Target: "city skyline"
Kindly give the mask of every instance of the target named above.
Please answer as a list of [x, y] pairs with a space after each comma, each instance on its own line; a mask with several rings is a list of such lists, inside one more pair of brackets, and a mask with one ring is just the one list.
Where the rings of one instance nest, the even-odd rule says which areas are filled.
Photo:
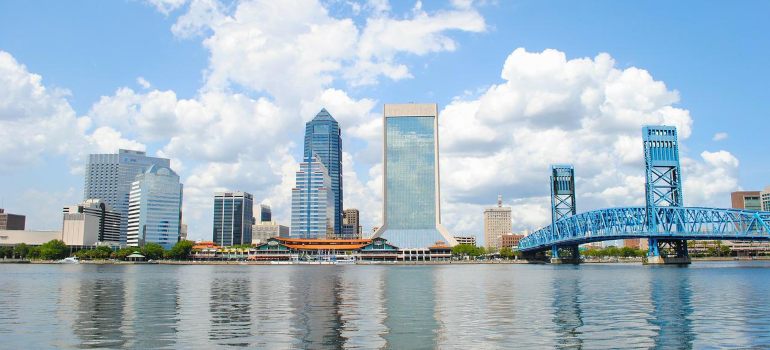
[[[441, 143], [444, 222], [452, 233], [470, 232], [482, 235], [482, 211], [501, 192], [512, 209], [514, 232], [542, 227], [548, 223], [548, 184], [540, 176], [549, 164], [570, 161], [581, 165], [575, 184], [582, 192], [580, 211], [627, 203], [626, 198], [642, 198], [638, 128], [643, 124], [670, 124], [679, 127], [687, 204], [728, 207], [730, 191], [765, 189], [770, 175], [756, 143], [768, 130], [764, 119], [768, 74], [759, 60], [768, 46], [752, 33], [767, 31], [767, 23], [750, 19], [766, 11], [764, 3], [750, 13], [708, 4], [610, 4], [598, 9], [596, 4], [564, 4], [551, 14], [549, 31], [537, 30], [547, 5], [525, 2], [521, 4], [395, 4], [382, 8], [304, 3], [303, 12], [288, 17], [296, 27], [260, 19], [262, 2], [247, 1], [211, 8], [211, 19], [193, 21], [194, 6], [154, 2], [109, 3], [99, 9], [115, 16], [93, 16], [97, 21], [30, 30], [32, 22], [61, 23], [61, 13], [95, 13], [83, 4], [51, 5], [41, 12], [25, 2], [0, 4], [0, 79], [6, 103], [0, 109], [4, 128], [0, 177], [14, 186], [0, 193], [2, 206], [10, 212], [26, 214], [30, 229], [58, 229], [61, 206], [82, 202], [83, 168], [89, 153], [116, 153], [119, 148], [146, 151], [149, 156], [169, 158], [185, 184], [185, 222], [190, 224], [190, 239], [205, 239], [211, 230], [210, 194], [229, 189], [249, 190], [257, 200], [273, 206], [276, 221], [289, 223], [290, 198], [286, 195], [302, 157], [302, 124], [325, 106], [338, 120], [343, 133], [344, 206], [359, 209], [365, 232], [382, 222], [379, 108], [388, 101], [437, 101], [442, 119]], [[264, 44], [225, 46], [221, 38], [245, 33], [221, 24], [230, 21], [261, 34]], [[386, 23], [388, 28], [432, 28], [423, 35], [392, 41], [393, 33], [376, 28], [373, 23]], [[313, 25], [321, 26], [331, 45], [312, 47], [301, 39]], [[632, 13], [641, 19], [659, 16], [662, 5], [667, 16], [652, 31], [616, 13]], [[93, 43], [119, 38], [113, 51], [125, 59], [96, 49]], [[259, 52], [283, 52], [274, 61]], [[283, 2], [273, 15], [293, 10]], [[103, 18], [126, 18], [127, 27]], [[723, 20], [718, 29], [708, 25], [717, 17]], [[719, 69], [727, 60], [738, 60], [728, 69]], [[152, 51], [133, 50], [139, 42]], [[584, 14], [577, 26], [574, 11]], [[675, 19], [688, 14], [686, 25]], [[724, 40], [741, 36], [745, 41]], [[582, 35], [570, 35], [577, 27]]]

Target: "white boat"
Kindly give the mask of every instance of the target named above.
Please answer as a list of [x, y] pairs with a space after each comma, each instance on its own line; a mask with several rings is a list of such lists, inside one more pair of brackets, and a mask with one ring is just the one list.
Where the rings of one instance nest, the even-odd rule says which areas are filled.
[[63, 264], [79, 264], [79, 261], [77, 257], [68, 257], [64, 259], [58, 261], [58, 263]]

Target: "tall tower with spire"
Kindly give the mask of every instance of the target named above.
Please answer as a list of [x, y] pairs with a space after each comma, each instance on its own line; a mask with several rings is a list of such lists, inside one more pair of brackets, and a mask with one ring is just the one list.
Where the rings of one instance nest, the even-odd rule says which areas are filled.
[[326, 168], [331, 181], [331, 189], [334, 198], [333, 203], [334, 209], [333, 214], [334, 220], [333, 227], [334, 235], [342, 235], [343, 199], [342, 160], [342, 150], [341, 131], [338, 123], [326, 109], [322, 108], [320, 112], [310, 121], [306, 123], [304, 143], [304, 162], [312, 162], [314, 155], [318, 156], [323, 164]]

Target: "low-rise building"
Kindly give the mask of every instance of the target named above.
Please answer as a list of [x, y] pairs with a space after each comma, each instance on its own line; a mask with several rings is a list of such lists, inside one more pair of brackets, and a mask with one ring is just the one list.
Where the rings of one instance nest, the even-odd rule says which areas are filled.
[[275, 237], [288, 237], [290, 233], [290, 228], [286, 226], [279, 224], [273, 221], [274, 222], [263, 222], [257, 223], [252, 226], [252, 239], [251, 244], [256, 245], [264, 243], [270, 238]]
[[18, 230], [0, 230], [0, 245], [9, 246], [23, 243], [29, 245], [39, 245], [54, 240], [61, 240], [62, 236], [62, 231], [40, 231]]
[[511, 234], [507, 235], [502, 235], [501, 238], [501, 248], [505, 248], [518, 249], [519, 242], [525, 237], [525, 235], [517, 234]]
[[468, 236], [454, 236], [454, 237], [458, 244], [464, 244], [476, 246], [476, 237], [472, 235]]
[[767, 186], [760, 194], [760, 199], [761, 203], [762, 211], [766, 211], [770, 212], [770, 186]]
[[0, 207], [0, 230], [25, 230], [25, 221], [26, 219], [24, 215], [6, 213], [4, 209]]
[[80, 204], [66, 207], [63, 210], [62, 240], [66, 244], [72, 246], [90, 246], [100, 244], [120, 246], [120, 230], [121, 218], [120, 213], [114, 211], [103, 201], [99, 199], [89, 199]]

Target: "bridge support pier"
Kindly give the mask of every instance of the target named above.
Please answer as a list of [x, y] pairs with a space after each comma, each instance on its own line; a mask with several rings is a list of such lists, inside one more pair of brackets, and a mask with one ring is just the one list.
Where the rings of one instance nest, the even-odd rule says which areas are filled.
[[572, 246], [560, 247], [553, 244], [551, 251], [552, 253], [550, 262], [553, 264], [578, 264], [581, 262], [579, 250], [577, 245]]
[[[666, 240], [654, 238], [648, 238], [648, 255], [644, 263], [650, 265], [666, 265], [673, 264], [677, 265], [690, 264], [691, 260], [688, 252], [686, 240]], [[660, 254], [662, 250], [664, 254]]]

